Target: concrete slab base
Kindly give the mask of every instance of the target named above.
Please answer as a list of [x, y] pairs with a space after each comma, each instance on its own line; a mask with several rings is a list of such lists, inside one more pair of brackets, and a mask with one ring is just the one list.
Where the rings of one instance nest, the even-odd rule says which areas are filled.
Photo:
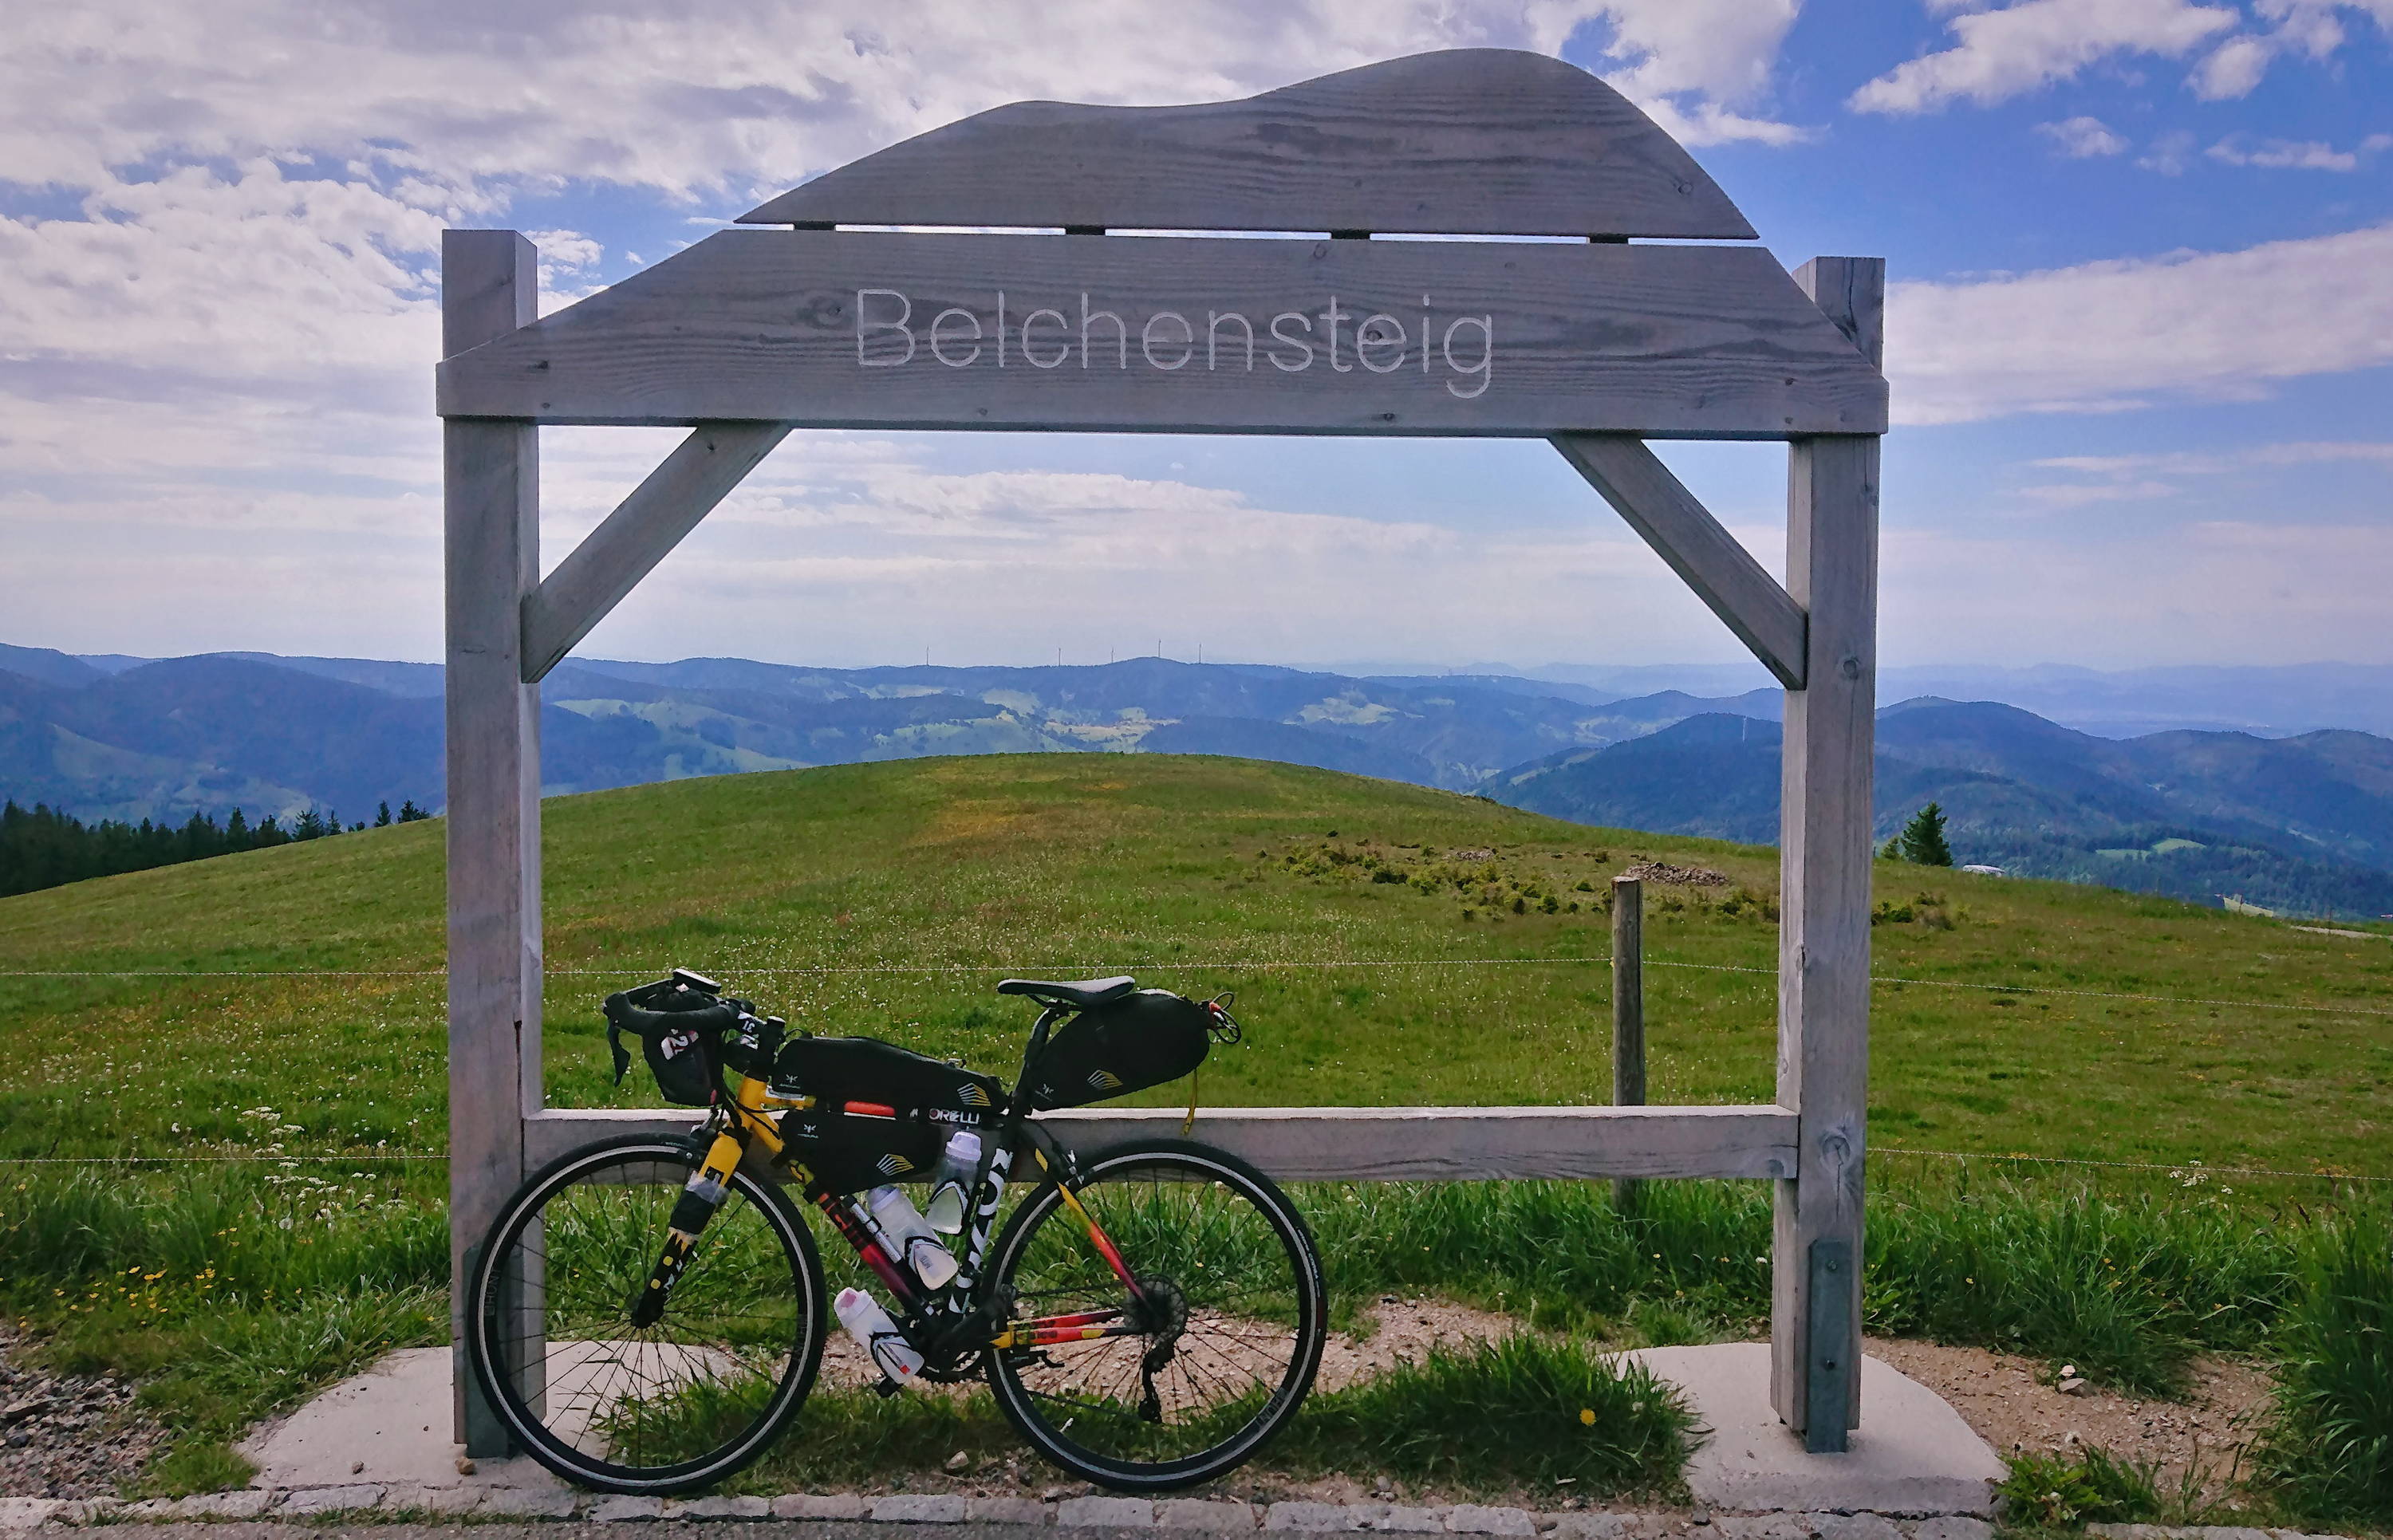
[[1901, 1515], [1992, 1514], [1994, 1484], [2007, 1475], [2006, 1465], [1939, 1395], [1876, 1359], [1864, 1358], [1862, 1370], [1862, 1420], [1844, 1455], [1812, 1455], [1774, 1416], [1770, 1398], [1771, 1350], [1765, 1342], [1639, 1350], [1625, 1355], [1682, 1389], [1710, 1435], [1690, 1462], [1686, 1481], [1697, 1503], [1722, 1510], [1869, 1513]]
[[[1992, 1513], [1994, 1484], [2007, 1473], [2003, 1463], [1935, 1393], [1875, 1359], [1863, 1359], [1863, 1423], [1846, 1455], [1809, 1455], [1770, 1410], [1768, 1345], [1764, 1343], [1644, 1349], [1627, 1355], [1683, 1390], [1709, 1435], [1689, 1465], [1687, 1482], [1696, 1504], [1724, 1512], [1864, 1513], [1913, 1516]], [[445, 1347], [394, 1351], [370, 1370], [320, 1393], [287, 1418], [254, 1432], [240, 1448], [258, 1468], [254, 1487], [306, 1495], [332, 1508], [373, 1507], [384, 1488], [395, 1492], [567, 1494], [567, 1486], [529, 1458], [476, 1461], [473, 1475], [460, 1473], [462, 1446], [451, 1441], [451, 1354]], [[1445, 1514], [1440, 1527], [1483, 1533]], [[1480, 1509], [1453, 1510], [1474, 1522]], [[1128, 1523], [1118, 1515], [1092, 1522]]]
[[565, 1483], [529, 1458], [477, 1461], [473, 1476], [460, 1473], [463, 1446], [451, 1441], [451, 1353], [444, 1347], [396, 1351], [370, 1369], [320, 1393], [281, 1421], [262, 1426], [241, 1442], [238, 1450], [259, 1468], [252, 1486], [273, 1489], [307, 1489], [373, 1485], [432, 1488], [566, 1490]]

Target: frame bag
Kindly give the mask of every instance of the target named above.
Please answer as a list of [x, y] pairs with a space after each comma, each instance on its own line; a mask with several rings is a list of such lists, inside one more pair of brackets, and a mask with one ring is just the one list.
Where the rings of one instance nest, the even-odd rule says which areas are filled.
[[1082, 1105], [1166, 1083], [1194, 1072], [1207, 1057], [1214, 1031], [1214, 1014], [1207, 1005], [1164, 990], [1145, 988], [1113, 1003], [1081, 1011], [1057, 1028], [1025, 1081], [1027, 1104], [1036, 1112]]
[[1006, 1100], [999, 1081], [961, 1067], [871, 1038], [804, 1037], [784, 1042], [775, 1061], [769, 1085], [776, 1098], [812, 1098], [813, 1104], [785, 1112], [778, 1124], [787, 1160], [804, 1167], [825, 1189], [849, 1194], [883, 1183], [925, 1181], [952, 1132], [976, 1126], [1003, 1109]]

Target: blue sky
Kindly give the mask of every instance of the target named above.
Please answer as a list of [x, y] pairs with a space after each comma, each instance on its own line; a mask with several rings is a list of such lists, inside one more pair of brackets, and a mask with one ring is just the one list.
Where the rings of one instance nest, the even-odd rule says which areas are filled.
[[[147, 654], [228, 647], [433, 659], [438, 652], [438, 432], [428, 409], [440, 227], [501, 224], [541, 233], [552, 305], [621, 278], [803, 177], [961, 114], [1025, 97], [1131, 102], [1219, 99], [1430, 46], [1537, 47], [1602, 75], [1682, 137], [1789, 266], [1818, 253], [1883, 254], [1895, 281], [1888, 348], [1898, 426], [1887, 443], [1884, 655], [1889, 662], [2393, 662], [2385, 598], [2393, 576], [2393, 0], [2020, 0], [2007, 7], [1941, 0], [1584, 0], [997, 5], [914, 0], [721, 6], [98, 2], [12, 20], [1, 67], [0, 294], [0, 641]], [[1149, 650], [1275, 661], [1727, 661], [1736, 646], [1542, 445], [1518, 444], [799, 434], [590, 640], [588, 651], [643, 659], [720, 653], [830, 663], [1090, 660]], [[552, 562], [670, 447], [673, 434], [613, 430], [547, 434], [546, 550]], [[1768, 446], [1672, 446], [1664, 454], [1770, 566], [1783, 544], [1783, 451]]]

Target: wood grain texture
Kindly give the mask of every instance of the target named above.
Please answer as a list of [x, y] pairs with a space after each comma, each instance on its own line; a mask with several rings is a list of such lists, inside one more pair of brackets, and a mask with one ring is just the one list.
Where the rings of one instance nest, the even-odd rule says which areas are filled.
[[[1291, 1181], [1453, 1181], [1599, 1178], [1612, 1175], [1769, 1179], [1790, 1170], [1796, 1116], [1779, 1107], [1331, 1108], [1200, 1108], [1192, 1137], [1248, 1158], [1275, 1178]], [[699, 1120], [694, 1113], [660, 1110], [545, 1111], [526, 1127], [530, 1159], [544, 1161], [598, 1137], [619, 1132], [687, 1130]], [[1086, 1109], [1044, 1115], [1038, 1120], [1078, 1149], [1133, 1137], [1177, 1137], [1183, 1115], [1179, 1109]]]
[[1641, 978], [1641, 882], [1637, 879], [1616, 876], [1612, 881], [1613, 1103], [1618, 1106], [1641, 1106], [1646, 1103], [1645, 1024]]
[[[1611, 889], [1613, 1105], [1643, 1106], [1647, 1102], [1644, 999], [1642, 988], [1642, 920], [1641, 881], [1615, 875]], [[1626, 1215], [1634, 1211], [1639, 1201], [1640, 1181], [1635, 1177], [1617, 1176], [1613, 1179], [1615, 1210]]]
[[443, 415], [647, 425], [739, 421], [876, 429], [1029, 429], [1491, 437], [1604, 430], [1667, 437], [1783, 438], [1813, 432], [1877, 433], [1886, 427], [1884, 378], [1759, 248], [738, 230], [721, 232], [591, 298], [443, 363], [438, 379]]
[[825, 174], [741, 216], [750, 224], [897, 225], [1754, 238], [1752, 227], [1687, 152], [1627, 99], [1588, 72], [1540, 53], [1464, 48], [1419, 55], [1350, 70], [1236, 101], [1156, 109], [1022, 101], [952, 123]]
[[1554, 446], [1789, 690], [1803, 687], [1806, 621], [1804, 611], [1641, 440], [1623, 435], [1574, 434], [1555, 436]]
[[[1799, 1111], [1797, 1180], [1778, 1185], [1775, 1207], [1772, 1328], [1774, 1403], [1785, 1423], [1825, 1445], [1828, 1430], [1810, 1430], [1807, 1385], [1815, 1372], [1811, 1326], [1827, 1306], [1810, 1299], [1812, 1244], [1824, 1237], [1847, 1240], [1853, 1259], [1862, 1258], [1868, 1031], [1879, 446], [1874, 437], [1798, 439], [1790, 449], [1788, 561], [1789, 591], [1810, 615], [1808, 687], [1786, 694], [1783, 782], [1778, 1101]], [[1835, 259], [1821, 259], [1803, 269], [1831, 308], [1850, 294], [1875, 292]], [[1849, 1298], [1837, 1304], [1859, 1341], [1862, 1279], [1855, 1266], [1838, 1274]], [[1860, 1390], [1857, 1354], [1841, 1364], [1847, 1427], [1859, 1425]], [[1876, 318], [1854, 317], [1857, 336], [1877, 335]]]
[[[459, 1438], [475, 1453], [504, 1453], [507, 1436], [462, 1371], [464, 1259], [524, 1175], [523, 1117], [541, 1099], [539, 1035], [542, 977], [539, 697], [519, 679], [519, 605], [538, 577], [538, 438], [530, 422], [451, 422], [444, 427], [446, 795], [452, 1314], [458, 1354], [454, 1409]], [[443, 241], [444, 345], [462, 348], [530, 322], [536, 313], [537, 251], [514, 231], [451, 230]]]
[[522, 672], [526, 683], [541, 680], [786, 437], [789, 428], [778, 424], [712, 424], [700, 425], [523, 600]]
[[1884, 259], [1861, 257], [1817, 257], [1805, 264], [1795, 276], [1799, 286], [1876, 368], [1883, 368], [1883, 322], [1886, 279]]

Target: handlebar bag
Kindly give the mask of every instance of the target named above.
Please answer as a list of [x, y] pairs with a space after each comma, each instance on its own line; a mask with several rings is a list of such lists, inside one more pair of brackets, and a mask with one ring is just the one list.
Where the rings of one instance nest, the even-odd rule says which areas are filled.
[[1087, 1104], [1169, 1082], [1194, 1072], [1205, 1059], [1210, 1047], [1212, 1018], [1203, 1004], [1164, 990], [1146, 988], [1110, 1004], [1084, 1011], [1057, 1027], [1027, 1077], [1027, 1098], [1032, 1109], [1042, 1111]]
[[[694, 990], [662, 995], [646, 989], [608, 996], [604, 1006], [612, 1038], [626, 1031], [640, 1038], [644, 1058], [665, 1101], [677, 1105], [706, 1106], [713, 1104], [721, 1085], [719, 1060], [722, 1037], [738, 1024], [735, 1008]], [[625, 1062], [619, 1041], [615, 1047], [618, 1083]]]

